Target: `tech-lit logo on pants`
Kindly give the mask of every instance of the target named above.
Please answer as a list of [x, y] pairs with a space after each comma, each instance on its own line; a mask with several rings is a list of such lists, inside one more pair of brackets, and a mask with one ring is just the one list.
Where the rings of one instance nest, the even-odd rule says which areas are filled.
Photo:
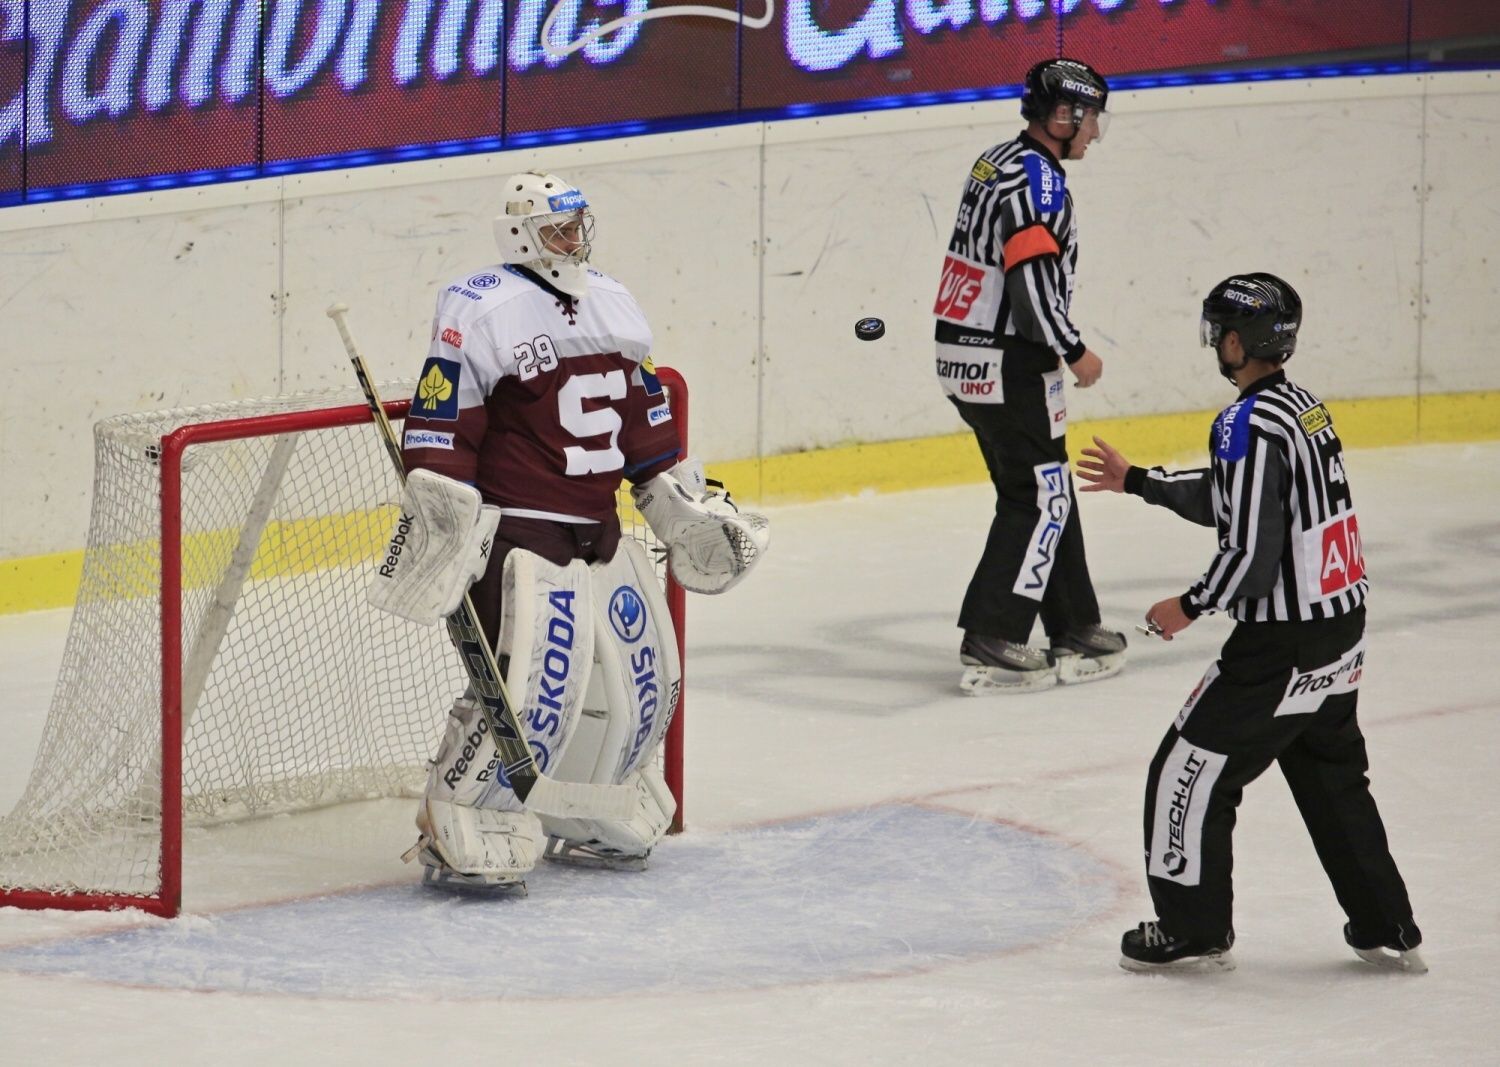
[[1148, 875], [1168, 879], [1183, 885], [1199, 885], [1202, 868], [1202, 830], [1211, 792], [1226, 762], [1226, 756], [1193, 745], [1180, 735], [1164, 764], [1157, 782], [1152, 815], [1152, 832], [1148, 857]]
[[1055, 560], [1058, 544], [1066, 524], [1071, 505], [1070, 476], [1066, 463], [1054, 462], [1036, 466], [1038, 522], [1032, 534], [1026, 556], [1013, 588], [1013, 593], [1040, 602], [1043, 598]]
[[622, 640], [628, 643], [633, 643], [639, 640], [644, 631], [646, 622], [646, 613], [644, 604], [639, 595], [633, 587], [627, 585], [617, 588], [611, 597], [608, 614], [612, 627]]

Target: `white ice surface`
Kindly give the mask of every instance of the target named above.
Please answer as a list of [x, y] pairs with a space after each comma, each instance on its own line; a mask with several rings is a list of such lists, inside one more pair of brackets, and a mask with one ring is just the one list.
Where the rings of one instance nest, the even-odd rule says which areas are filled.
[[[1139, 857], [1146, 760], [1228, 630], [1224, 619], [1204, 619], [1170, 645], [1133, 636], [1130, 667], [1113, 681], [1017, 697], [961, 697], [953, 618], [993, 504], [985, 485], [776, 509], [772, 547], [759, 573], [726, 596], [690, 600], [687, 836], [664, 843], [645, 874], [540, 870], [525, 901], [458, 901], [418, 889], [396, 856], [411, 840], [409, 803], [381, 802], [189, 833], [185, 918], [170, 923], [129, 915], [0, 912], [0, 1064], [404, 1064], [433, 1062], [886, 1064], [1133, 1063], [1500, 1063], [1500, 776], [1495, 773], [1500, 687], [1490, 666], [1500, 647], [1500, 444], [1357, 452], [1348, 459], [1374, 589], [1361, 715], [1370, 744], [1374, 790], [1426, 938], [1427, 977], [1390, 976], [1357, 961], [1340, 940], [1342, 918], [1276, 770], [1248, 789], [1236, 836], [1237, 972], [1188, 978], [1130, 976], [1116, 966], [1119, 933], [1150, 914]], [[1081, 508], [1106, 621], [1126, 628], [1157, 598], [1178, 591], [1208, 563], [1213, 535], [1131, 498], [1085, 495]], [[68, 613], [0, 617], [0, 811], [20, 793], [42, 726]]]

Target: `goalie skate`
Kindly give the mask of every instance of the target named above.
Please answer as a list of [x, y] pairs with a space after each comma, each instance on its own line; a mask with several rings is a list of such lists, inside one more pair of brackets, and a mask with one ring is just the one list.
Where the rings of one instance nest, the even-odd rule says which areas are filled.
[[497, 880], [490, 876], [470, 875], [459, 872], [448, 866], [431, 846], [431, 838], [423, 836], [401, 856], [404, 862], [419, 860], [423, 867], [422, 884], [427, 887], [485, 897], [526, 897], [528, 892], [525, 880], [520, 878]]
[[614, 870], [643, 871], [647, 868], [650, 853], [632, 855], [561, 838], [549, 837], [544, 852], [544, 859], [579, 867]]

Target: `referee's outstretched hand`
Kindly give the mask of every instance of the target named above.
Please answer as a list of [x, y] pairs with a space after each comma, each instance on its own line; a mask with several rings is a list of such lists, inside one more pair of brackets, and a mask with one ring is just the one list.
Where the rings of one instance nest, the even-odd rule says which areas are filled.
[[1080, 488], [1086, 492], [1096, 492], [1100, 491], [1123, 492], [1125, 476], [1131, 465], [1125, 457], [1101, 438], [1094, 435], [1093, 440], [1096, 447], [1082, 449], [1082, 458], [1077, 461], [1077, 475], [1086, 483]]

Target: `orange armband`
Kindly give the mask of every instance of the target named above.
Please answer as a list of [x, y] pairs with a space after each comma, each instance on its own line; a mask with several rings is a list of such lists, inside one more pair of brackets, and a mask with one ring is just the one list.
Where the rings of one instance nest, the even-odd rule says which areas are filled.
[[1060, 255], [1060, 248], [1055, 237], [1045, 224], [1036, 223], [1015, 233], [1005, 242], [1002, 253], [1006, 271], [1038, 257], [1051, 255], [1055, 256]]

